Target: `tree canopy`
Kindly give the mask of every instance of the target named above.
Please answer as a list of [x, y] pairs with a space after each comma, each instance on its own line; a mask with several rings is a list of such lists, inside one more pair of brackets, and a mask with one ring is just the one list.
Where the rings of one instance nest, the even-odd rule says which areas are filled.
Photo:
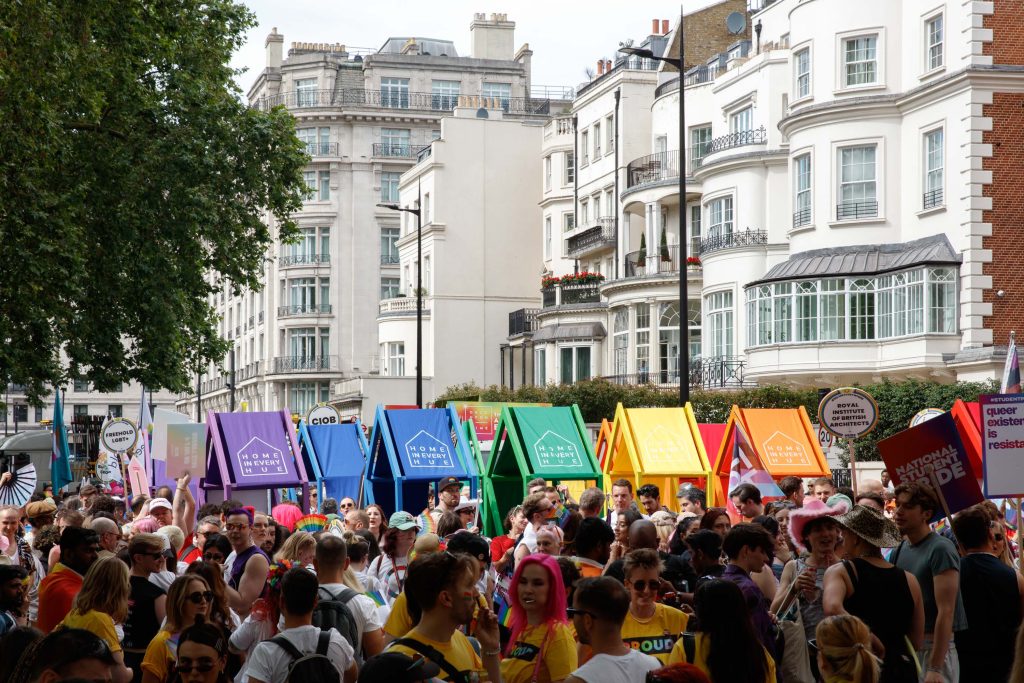
[[228, 61], [255, 18], [243, 5], [226, 0], [74, 0], [22, 0], [0, 4], [0, 381], [25, 384], [31, 401], [72, 378], [88, 379], [100, 391], [132, 378], [152, 388], [185, 389], [197, 368], [222, 360], [229, 346], [216, 332], [217, 318], [207, 298], [227, 285], [236, 292], [260, 288], [266, 251], [275, 237], [288, 240], [297, 231], [290, 215], [301, 207], [305, 154], [286, 110], [259, 112], [243, 103]]

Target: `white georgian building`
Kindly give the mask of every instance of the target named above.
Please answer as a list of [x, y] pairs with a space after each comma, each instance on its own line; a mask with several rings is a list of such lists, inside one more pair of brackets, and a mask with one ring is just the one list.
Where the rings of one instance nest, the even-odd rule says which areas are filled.
[[[546, 212], [563, 212], [572, 204], [561, 157], [577, 149], [576, 179], [588, 187], [577, 206], [579, 229], [562, 217], [543, 223], [542, 238], [551, 271], [570, 268], [552, 235], [565, 227], [593, 233], [577, 263], [606, 275], [601, 285], [546, 290], [536, 330], [521, 330], [506, 343], [533, 347], [534, 383], [574, 381], [592, 374], [670, 385], [678, 383], [678, 269], [678, 150], [685, 149], [687, 245], [701, 260], [701, 273], [690, 273], [691, 384], [709, 386], [774, 383], [802, 386], [833, 386], [908, 377], [954, 381], [999, 376], [1006, 330], [1021, 322], [1020, 305], [1013, 306], [1021, 254], [1014, 238], [1013, 189], [1021, 183], [1020, 109], [1024, 98], [1024, 56], [1013, 41], [1023, 23], [1009, 3], [866, 0], [851, 6], [827, 0], [753, 1], [747, 19], [754, 33], [685, 72], [686, 140], [678, 140], [679, 75], [662, 69], [650, 98], [649, 123], [622, 124], [618, 130], [648, 136], [645, 148], [623, 153], [616, 208], [618, 229], [609, 236], [600, 221], [606, 210], [580, 151], [588, 143], [592, 166], [595, 125], [604, 119], [590, 108], [617, 79], [646, 77], [615, 66], [612, 77], [580, 92], [574, 104], [576, 134], [554, 120], [545, 132], [542, 163], [564, 182], [541, 202]], [[596, 245], [604, 238], [618, 250], [611, 265]], [[638, 254], [640, 233], [645, 235], [645, 259]], [[679, 54], [674, 35], [668, 54]], [[669, 249], [660, 248], [663, 229]], [[993, 212], [1001, 198], [1007, 209]]]
[[[275, 245], [267, 254], [263, 291], [234, 296], [227, 288], [211, 300], [220, 317], [221, 336], [234, 342], [235, 406], [246, 400], [249, 410], [289, 410], [302, 414], [316, 402], [328, 400], [333, 384], [345, 379], [382, 376], [391, 361], [377, 339], [380, 303], [404, 294], [399, 242], [401, 235], [399, 215], [376, 204], [399, 201], [399, 178], [415, 164], [418, 152], [441, 135], [441, 119], [451, 116], [460, 97], [474, 97], [496, 102], [506, 118], [542, 122], [559, 102], [570, 97], [563, 91], [531, 85], [531, 51], [527, 44], [514, 48], [514, 23], [502, 14], [476, 14], [470, 25], [471, 55], [460, 56], [452, 41], [410, 37], [391, 37], [377, 50], [318, 43], [294, 43], [284, 56], [284, 37], [274, 30], [266, 39], [267, 65], [248, 92], [252, 106], [263, 109], [283, 105], [294, 115], [299, 138], [305, 141], [310, 161], [304, 172], [310, 192], [296, 218], [302, 235], [294, 245]], [[227, 410], [230, 403], [230, 354], [219, 367], [209, 367], [200, 382], [203, 409]], [[415, 397], [408, 385], [386, 402], [411, 404]], [[180, 395], [178, 409], [194, 414], [196, 394]]]

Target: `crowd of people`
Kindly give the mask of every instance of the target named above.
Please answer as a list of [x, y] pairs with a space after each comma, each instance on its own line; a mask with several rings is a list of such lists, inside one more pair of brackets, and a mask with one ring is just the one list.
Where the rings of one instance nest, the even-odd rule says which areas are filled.
[[[506, 513], [503, 534], [487, 539], [479, 529], [478, 505], [458, 478], [443, 478], [423, 511], [385, 510], [379, 505], [327, 498], [310, 511], [288, 501], [260, 511], [231, 500], [196, 507], [186, 474], [175, 486], [127, 501], [85, 483], [74, 496], [39, 492], [24, 507], [0, 507], [0, 681], [22, 683], [64, 681], [298, 683], [337, 681], [569, 682], [862, 683], [1024, 681], [1024, 581], [1014, 562], [1013, 530], [998, 507], [988, 502], [960, 512], [944, 526], [936, 492], [927, 485], [864, 481], [856, 494], [824, 478], [808, 482], [791, 476], [779, 482], [786, 500], [765, 503], [757, 486], [744, 483], [729, 492], [730, 509], [708, 508], [706, 492], [688, 483], [678, 487], [676, 512], [662, 504], [659, 487], [616, 480], [609, 493], [589, 487], [575, 501], [566, 488], [538, 479], [527, 483], [525, 499]], [[313, 533], [298, 522], [312, 512], [323, 522]]]

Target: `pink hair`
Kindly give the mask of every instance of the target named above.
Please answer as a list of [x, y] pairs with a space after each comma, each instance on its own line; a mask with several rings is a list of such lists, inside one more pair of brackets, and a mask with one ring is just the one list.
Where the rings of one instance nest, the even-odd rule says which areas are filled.
[[296, 506], [290, 503], [284, 503], [274, 506], [270, 514], [277, 523], [283, 525], [290, 531], [294, 531], [296, 523], [303, 515], [300, 509]]
[[154, 533], [159, 527], [158, 522], [153, 518], [149, 516], [145, 516], [138, 519], [133, 522], [133, 527], [136, 532], [143, 533]]
[[506, 652], [510, 653], [515, 646], [517, 638], [527, 625], [526, 613], [519, 600], [518, 587], [522, 575], [527, 566], [540, 565], [547, 571], [549, 584], [548, 600], [545, 605], [544, 623], [558, 622], [567, 623], [567, 598], [560, 567], [555, 556], [535, 553], [528, 555], [517, 564], [510, 586], [510, 598], [512, 615], [511, 624], [511, 636]]

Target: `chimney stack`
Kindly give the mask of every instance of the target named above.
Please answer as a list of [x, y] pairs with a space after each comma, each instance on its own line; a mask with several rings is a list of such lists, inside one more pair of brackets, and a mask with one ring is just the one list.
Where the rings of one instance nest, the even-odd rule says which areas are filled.
[[611, 72], [612, 68], [612, 60], [606, 60], [605, 67], [606, 72]]
[[663, 19], [662, 22], [662, 35], [667, 35], [669, 32], [669, 20], [667, 19]]
[[655, 36], [659, 35], [659, 29], [660, 21], [657, 19], [652, 19], [652, 27], [651, 34]]
[[597, 72], [596, 72], [598, 76], [603, 75], [605, 70], [604, 67], [604, 60], [600, 58], [597, 62]]
[[267, 37], [265, 41], [266, 61], [266, 68], [280, 70], [282, 63], [284, 35], [278, 33], [276, 27], [273, 27], [271, 32]]

